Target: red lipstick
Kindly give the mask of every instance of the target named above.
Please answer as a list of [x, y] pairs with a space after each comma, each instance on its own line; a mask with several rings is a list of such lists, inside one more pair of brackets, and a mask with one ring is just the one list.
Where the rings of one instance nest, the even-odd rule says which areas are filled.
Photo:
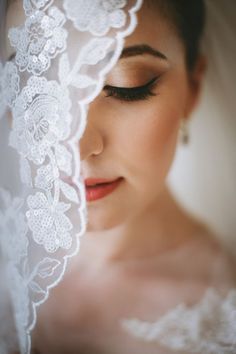
[[111, 180], [106, 179], [90, 178], [85, 179], [86, 193], [86, 200], [89, 201], [94, 201], [98, 199], [102, 198], [114, 191], [119, 185], [122, 179], [123, 179], [121, 176], [120, 178]]

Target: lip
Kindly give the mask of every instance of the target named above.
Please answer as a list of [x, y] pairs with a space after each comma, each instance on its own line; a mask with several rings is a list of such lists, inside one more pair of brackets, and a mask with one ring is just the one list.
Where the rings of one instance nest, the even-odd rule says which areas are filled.
[[106, 183], [110, 183], [115, 181], [119, 178], [108, 179], [100, 178], [86, 178], [85, 181], [86, 188], [88, 186], [93, 186], [99, 184]]
[[[98, 199], [100, 199], [111, 193], [118, 187], [120, 183], [123, 179], [123, 176], [119, 178], [111, 181], [103, 179], [87, 179], [85, 180], [86, 192], [86, 199], [89, 203], [89, 201], [94, 201]], [[96, 184], [96, 185], [93, 184], [97, 183]]]

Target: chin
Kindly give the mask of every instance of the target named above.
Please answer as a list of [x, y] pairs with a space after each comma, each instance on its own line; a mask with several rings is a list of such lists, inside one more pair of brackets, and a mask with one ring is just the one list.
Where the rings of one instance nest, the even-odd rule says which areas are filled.
[[88, 219], [87, 226], [86, 228], [87, 232], [96, 232], [108, 230], [112, 229], [119, 226], [123, 223], [125, 222], [125, 218], [118, 214], [112, 215], [108, 212], [104, 214], [105, 213], [100, 213], [95, 211], [91, 212], [88, 209]]

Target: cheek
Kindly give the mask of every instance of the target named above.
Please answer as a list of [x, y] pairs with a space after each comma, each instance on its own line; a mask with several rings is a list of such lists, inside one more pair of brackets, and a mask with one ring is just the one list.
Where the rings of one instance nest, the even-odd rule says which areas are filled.
[[140, 152], [143, 157], [150, 161], [156, 160], [161, 161], [169, 150], [170, 145], [172, 145], [175, 139], [178, 122], [179, 121], [177, 112], [169, 109], [158, 107], [153, 107], [153, 109], [149, 108], [151, 109], [145, 110], [143, 120], [140, 125], [141, 126], [137, 125], [137, 129], [138, 129], [140, 133], [138, 137], [139, 141], [136, 145], [141, 147]]
[[156, 97], [146, 102], [141, 103], [134, 109], [123, 116], [127, 116], [125, 123], [117, 129], [117, 140], [120, 140], [124, 158], [132, 169], [134, 175], [139, 176], [143, 174], [147, 175], [151, 178], [157, 177], [158, 172], [162, 175], [166, 173], [167, 168], [172, 160], [173, 154], [175, 150], [177, 134], [178, 134], [179, 121], [181, 117], [181, 111], [178, 104], [171, 100], [166, 99], [161, 101], [157, 95]]
[[[115, 110], [119, 113], [119, 117], [117, 113], [116, 128], [116, 136], [115, 140], [121, 142], [120, 146], [123, 152], [124, 157], [129, 160], [131, 166], [135, 166], [135, 169], [142, 168], [153, 171], [153, 164], [160, 170], [166, 170], [172, 160], [176, 145], [176, 141], [178, 136], [180, 121], [184, 116], [184, 109], [186, 101], [187, 87], [183, 78], [183, 73], [178, 73], [170, 78], [167, 83], [157, 90], [157, 95], [152, 97], [146, 101], [142, 101], [121, 105]], [[182, 78], [181, 86], [178, 84]]]

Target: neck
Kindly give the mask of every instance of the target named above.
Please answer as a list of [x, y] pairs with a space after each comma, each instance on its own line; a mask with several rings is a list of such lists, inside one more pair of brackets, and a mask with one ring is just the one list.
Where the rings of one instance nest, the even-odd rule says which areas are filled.
[[94, 264], [128, 260], [132, 260], [149, 259], [177, 247], [184, 242], [189, 240], [199, 229], [199, 223], [191, 217], [178, 205], [167, 187], [165, 187], [155, 203], [141, 210], [140, 214], [127, 222], [114, 228], [97, 232], [86, 232], [81, 241], [81, 258], [92, 260]]

